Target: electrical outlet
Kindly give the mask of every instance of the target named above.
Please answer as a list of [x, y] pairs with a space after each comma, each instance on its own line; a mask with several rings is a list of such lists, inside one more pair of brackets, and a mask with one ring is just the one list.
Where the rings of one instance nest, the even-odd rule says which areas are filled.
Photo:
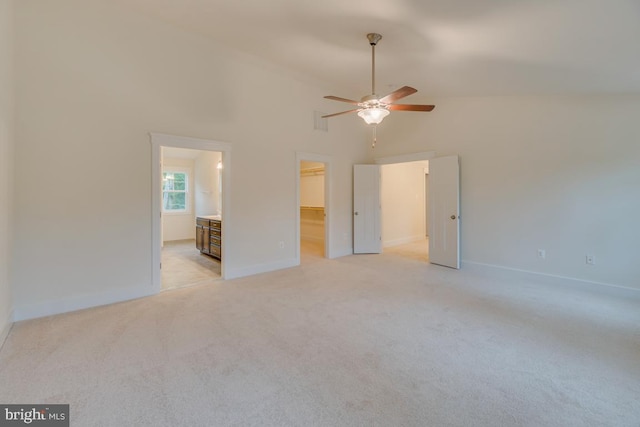
[[591, 265], [595, 265], [595, 256], [593, 255], [586, 255], [586, 264]]
[[282, 249], [283, 249], [285, 245], [284, 242], [285, 241], [280, 241], [278, 244], [279, 248]]
[[543, 249], [538, 249], [537, 254], [538, 254], [538, 258], [545, 259], [546, 257], [546, 251]]

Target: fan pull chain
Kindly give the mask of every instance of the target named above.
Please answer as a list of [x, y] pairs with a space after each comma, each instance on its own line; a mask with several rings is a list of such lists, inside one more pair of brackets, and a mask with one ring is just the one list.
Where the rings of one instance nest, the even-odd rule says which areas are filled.
[[372, 149], [374, 149], [376, 144], [377, 140], [376, 132], [377, 126], [374, 125], [373, 128], [373, 136]]

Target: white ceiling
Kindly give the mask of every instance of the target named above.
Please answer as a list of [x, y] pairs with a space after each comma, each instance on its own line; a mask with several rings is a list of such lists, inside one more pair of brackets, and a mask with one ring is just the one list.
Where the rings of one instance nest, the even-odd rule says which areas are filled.
[[379, 32], [384, 36], [376, 49], [377, 92], [382, 95], [403, 85], [413, 86], [420, 91], [406, 102], [432, 96], [640, 93], [640, 0], [270, 0], [115, 0], [122, 6], [214, 39], [220, 44], [249, 53], [288, 68], [319, 82], [334, 95], [351, 98], [358, 98], [371, 92], [370, 53], [366, 33]]

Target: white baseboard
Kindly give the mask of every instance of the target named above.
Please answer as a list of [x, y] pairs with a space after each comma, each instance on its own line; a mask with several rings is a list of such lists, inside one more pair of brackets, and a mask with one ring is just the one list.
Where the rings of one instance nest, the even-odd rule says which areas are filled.
[[473, 274], [477, 274], [504, 279], [529, 280], [544, 284], [551, 285], [571, 286], [596, 292], [600, 292], [606, 289], [608, 293], [614, 293], [629, 298], [640, 298], [640, 289], [633, 288], [607, 283], [597, 282], [564, 276], [555, 275], [518, 269], [495, 265], [462, 260], [462, 269]]
[[9, 310], [8, 316], [2, 324], [1, 328], [0, 329], [0, 350], [3, 346], [6, 340], [13, 325], [13, 310]]
[[72, 296], [55, 300], [42, 302], [15, 307], [14, 312], [14, 321], [26, 320], [95, 307], [139, 298], [157, 294], [157, 291], [148, 286], [141, 287], [120, 289], [92, 294], [76, 296]]
[[385, 240], [383, 243], [383, 248], [395, 246], [419, 241], [424, 240], [426, 241], [426, 236], [416, 235], [414, 236], [410, 236], [397, 239], [389, 240]]
[[294, 258], [270, 263], [259, 264], [251, 266], [234, 269], [226, 269], [225, 274], [225, 280], [249, 276], [253, 275], [297, 266], [300, 263]]

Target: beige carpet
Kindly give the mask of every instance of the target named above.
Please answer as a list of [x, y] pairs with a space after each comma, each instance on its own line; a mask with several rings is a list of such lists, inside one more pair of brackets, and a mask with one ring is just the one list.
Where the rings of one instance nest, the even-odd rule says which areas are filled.
[[70, 403], [72, 426], [636, 426], [640, 426], [640, 299], [523, 282], [502, 282], [426, 264], [394, 249], [381, 255], [350, 256], [332, 260], [308, 256], [300, 267], [229, 281], [220, 281], [166, 292], [154, 297], [16, 324], [0, 353], [0, 403]]
[[391, 254], [407, 258], [426, 263], [429, 261], [428, 252], [428, 240], [424, 239], [405, 244], [388, 247], [383, 248], [383, 254]]

